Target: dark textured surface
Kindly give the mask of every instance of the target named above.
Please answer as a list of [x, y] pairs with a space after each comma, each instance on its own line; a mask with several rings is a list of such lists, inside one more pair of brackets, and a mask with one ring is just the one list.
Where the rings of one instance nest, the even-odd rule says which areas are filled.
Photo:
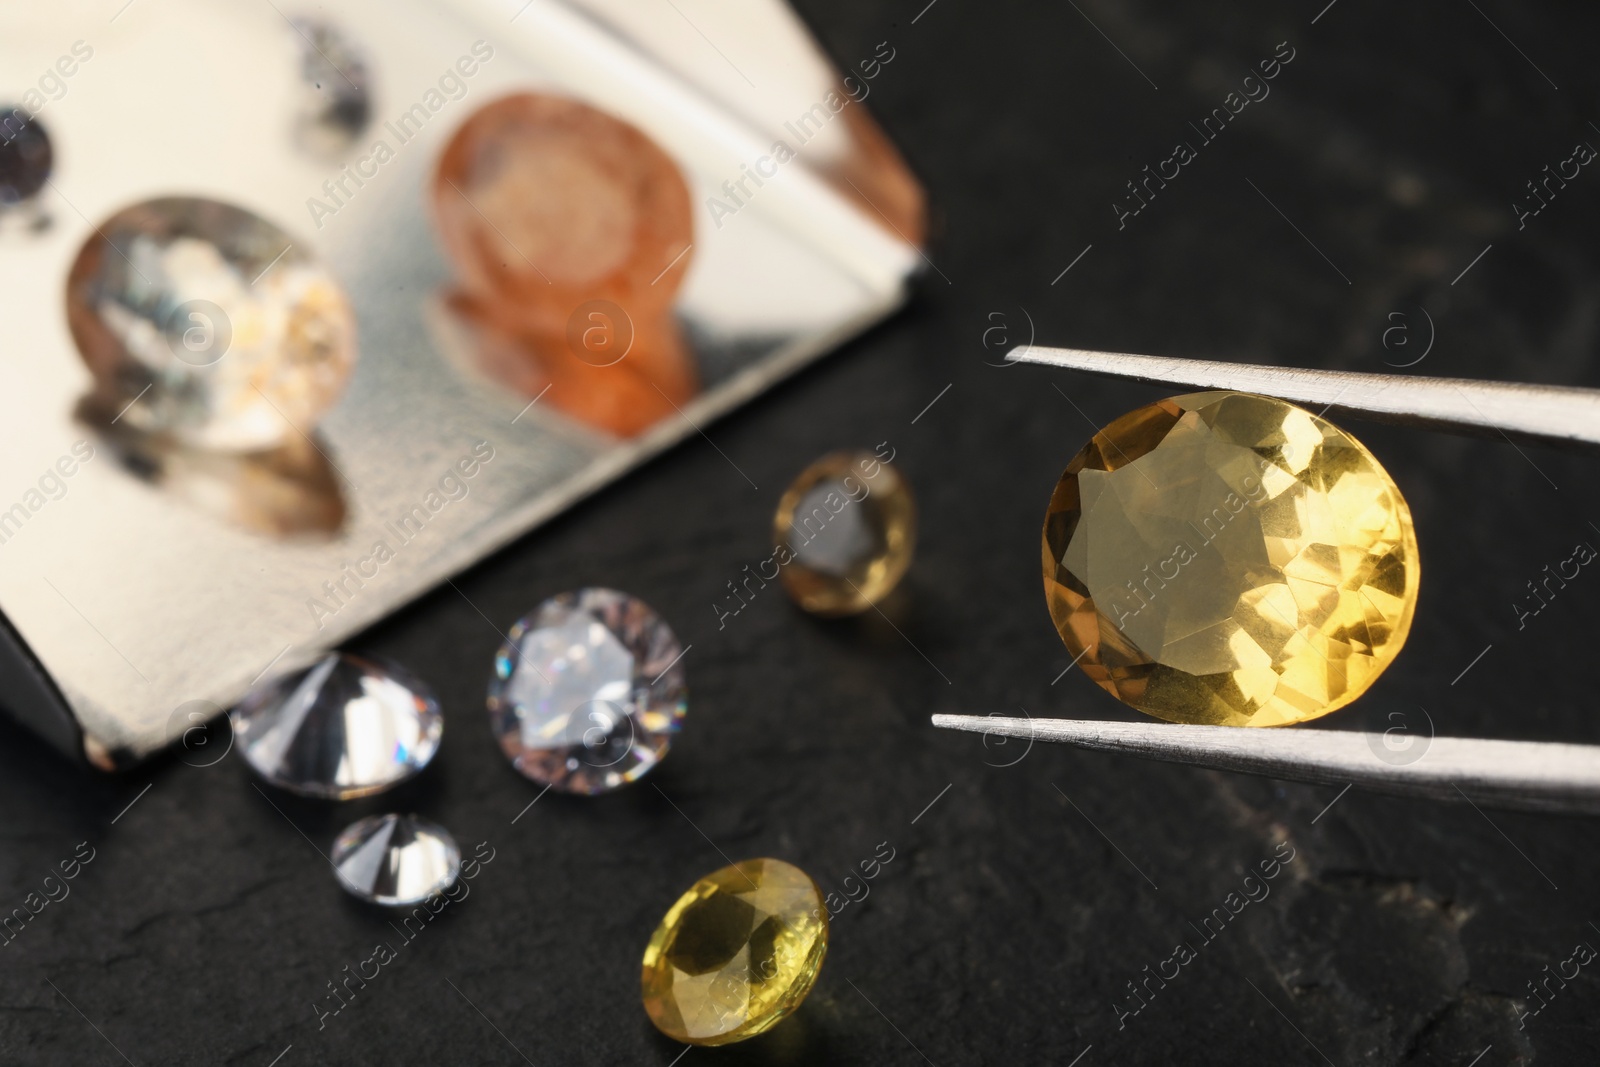
[[[1525, 183], [1583, 139], [1600, 147], [1592, 50], [1600, 16], [1590, 4], [1340, 3], [1240, 4], [981, 4], [958, 0], [877, 6], [806, 0], [802, 9], [846, 65], [886, 38], [898, 51], [870, 100], [929, 186], [936, 210], [931, 270], [910, 310], [710, 432], [755, 490], [705, 441], [693, 441], [413, 606], [359, 642], [434, 681], [450, 715], [442, 755], [406, 793], [334, 809], [262, 795], [234, 758], [204, 770], [166, 759], [116, 782], [83, 777], [12, 726], [0, 727], [0, 907], [9, 911], [85, 839], [96, 858], [0, 955], [0, 1063], [250, 1064], [670, 1064], [681, 1050], [653, 1033], [638, 1002], [638, 957], [656, 920], [681, 890], [729, 857], [785, 857], [831, 887], [886, 840], [897, 852], [866, 898], [838, 915], [822, 980], [795, 1019], [749, 1045], [685, 1053], [680, 1063], [940, 1064], [1095, 1063], [1593, 1063], [1600, 989], [1592, 963], [1519, 1028], [1529, 989], [1585, 942], [1597, 946], [1595, 823], [1373, 797], [1264, 782], [1055, 748], [999, 749], [927, 726], [929, 713], [998, 709], [1117, 717], [1121, 706], [1069, 671], [1039, 589], [1037, 532], [1053, 480], [1093, 427], [1154, 396], [1150, 390], [1028, 368], [985, 367], [984, 329], [1005, 321], [1016, 344], [1030, 315], [1043, 342], [1372, 371], [1416, 358], [1433, 318], [1437, 342], [1413, 372], [1597, 385], [1597, 172], [1587, 168], [1520, 232], [1510, 206]], [[1419, 614], [1405, 655], [1338, 725], [1431, 720], [1441, 733], [1599, 741], [1592, 649], [1600, 576], [1586, 569], [1519, 631], [1514, 604], [1543, 568], [1600, 539], [1596, 461], [1508, 444], [1353, 425], [1401, 483], [1415, 510], [1425, 570]], [[642, 595], [691, 643], [689, 723], [670, 759], [642, 786], [592, 802], [538, 795], [505, 764], [482, 722], [483, 681], [501, 629], [546, 594], [591, 582]], [[766, 556], [769, 514], [786, 481], [824, 450], [885, 441], [920, 495], [922, 551], [886, 616], [824, 624], [798, 615], [773, 586], [719, 631], [713, 605], [743, 566]], [[344, 822], [379, 806], [418, 810], [496, 857], [448, 910], [319, 1032], [312, 1003], [392, 929], [342, 896], [318, 853]], [[1110, 203], [1283, 40], [1296, 59], [1121, 232]], [[1127, 990], [1285, 841], [1295, 859], [1136, 1015]], [[1383, 330], [1407, 323], [1412, 347], [1384, 349]]]

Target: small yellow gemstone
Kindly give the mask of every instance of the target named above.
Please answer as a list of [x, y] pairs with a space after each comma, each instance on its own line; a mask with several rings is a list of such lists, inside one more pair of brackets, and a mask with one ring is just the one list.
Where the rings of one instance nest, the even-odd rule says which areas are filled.
[[1042, 537], [1047, 601], [1058, 632], [1086, 675], [1131, 707], [1173, 722], [1260, 726], [1300, 722], [1326, 714], [1356, 699], [1398, 655], [1411, 625], [1419, 581], [1418, 548], [1409, 508], [1391, 478], [1364, 446], [1332, 424], [1285, 401], [1232, 392], [1205, 392], [1164, 400], [1124, 415], [1096, 434], [1068, 466], [1053, 494]]
[[908, 484], [893, 467], [869, 452], [838, 452], [827, 455], [803, 471], [783, 494], [774, 518], [774, 555], [786, 593], [806, 611], [825, 617], [860, 614], [889, 594], [907, 571], [914, 552], [916, 518], [913, 498]]
[[720, 1045], [747, 1039], [765, 1031], [800, 1006], [815, 981], [827, 948], [827, 913], [821, 892], [811, 878], [795, 866], [773, 859], [746, 860], [702, 878], [672, 906], [651, 938], [643, 957], [642, 992], [645, 1009], [658, 1030], [675, 1040], [698, 1045]]

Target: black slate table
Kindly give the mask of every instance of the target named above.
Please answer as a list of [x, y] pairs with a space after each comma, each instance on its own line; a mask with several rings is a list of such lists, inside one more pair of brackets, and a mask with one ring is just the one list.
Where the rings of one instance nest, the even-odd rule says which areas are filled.
[[[800, 8], [844, 65], [887, 41], [896, 51], [869, 102], [928, 185], [934, 209], [929, 265], [907, 311], [709, 431], [720, 451], [694, 440], [400, 613], [353, 644], [405, 662], [439, 687], [451, 724], [435, 766], [402, 793], [335, 809], [258, 792], [236, 758], [202, 769], [168, 757], [115, 780], [85, 777], [10, 724], [0, 726], [0, 910], [19, 904], [59, 862], [93, 851], [69, 891], [0, 949], [0, 1061], [9, 1064], [933, 1064], [1594, 1063], [1600, 967], [1576, 962], [1600, 942], [1595, 824], [1284, 784], [1038, 745], [1001, 747], [929, 727], [930, 713], [988, 711], [1130, 717], [1074, 670], [1045, 613], [1038, 532], [1053, 480], [1094, 427], [1159, 394], [1152, 389], [997, 363], [1003, 346], [1026, 341], [1315, 367], [1600, 385], [1600, 172], [1583, 168], [1534, 215], [1529, 183], [1600, 137], [1593, 5], [1298, 0], [1185, 6], [1087, 0], [1066, 4], [804, 0]], [[1406, 490], [1417, 520], [1425, 579], [1409, 647], [1370, 695], [1326, 724], [1600, 743], [1594, 676], [1600, 574], [1585, 569], [1531, 616], [1526, 584], [1600, 534], [1600, 462], [1530, 447], [1352, 424]], [[617, 586], [647, 599], [691, 645], [688, 725], [667, 762], [642, 785], [596, 801], [537, 795], [504, 761], [478, 716], [497, 631], [546, 595], [584, 583]], [[680, 890], [730, 857], [783, 856], [832, 888], [886, 842], [895, 857], [836, 920], [821, 982], [793, 1020], [742, 1047], [683, 1050], [655, 1034], [639, 1005], [638, 960], [652, 927]], [[921, 550], [906, 583], [880, 614], [832, 623], [801, 616], [773, 587], [720, 627], [714, 605], [743, 566], [766, 556], [770, 513], [786, 481], [825, 450], [889, 442], [921, 501]], [[320, 1029], [314, 1004], [391, 929], [340, 893], [318, 851], [357, 813], [416, 809], [493, 853], [471, 890]], [[1291, 855], [1272, 881], [1164, 985], [1146, 981], [1262, 861]], [[1205, 141], [1196, 127], [1265, 60], [1292, 52], [1269, 88]], [[1175, 177], [1135, 203], [1127, 184], [1159, 169], [1183, 140], [1196, 150]]]

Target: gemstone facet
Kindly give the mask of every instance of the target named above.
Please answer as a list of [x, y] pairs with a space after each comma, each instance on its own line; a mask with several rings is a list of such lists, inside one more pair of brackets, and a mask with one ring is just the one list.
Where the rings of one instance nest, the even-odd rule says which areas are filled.
[[686, 713], [687, 693], [681, 660], [684, 650], [670, 628], [641, 600], [610, 589], [586, 588], [549, 598], [514, 626], [497, 654], [487, 696], [491, 727], [514, 766], [525, 776], [565, 792], [591, 794], [609, 791], [643, 776], [663, 758]]
[[457, 880], [461, 864], [459, 846], [445, 828], [413, 815], [384, 814], [364, 818], [348, 826], [334, 842], [330, 858], [342, 886], [358, 899], [385, 906], [410, 906], [446, 892]]
[[773, 859], [754, 859], [723, 868], [697, 881], [670, 909], [650, 939], [643, 958], [641, 985], [644, 1007], [658, 1030], [675, 1040], [698, 1045], [719, 1045], [747, 1039], [767, 1030], [798, 1007], [815, 983], [827, 948], [828, 924], [822, 894], [811, 878], [795, 866]]
[[894, 467], [869, 452], [837, 452], [826, 456], [806, 468], [784, 492], [773, 519], [774, 555], [785, 591], [804, 610], [821, 616], [842, 616], [862, 613], [889, 594], [903, 577], [914, 555], [916, 528], [915, 504], [909, 486]]
[[426, 766], [438, 749], [444, 723], [440, 707], [429, 686], [396, 667], [342, 653], [328, 653], [309, 668], [260, 684], [231, 712], [237, 745], [251, 767], [269, 783], [301, 795], [342, 800], [377, 793], [414, 776]]
[[1185, 723], [1264, 726], [1301, 722], [1330, 712], [1357, 698], [1398, 655], [1411, 625], [1419, 580], [1418, 547], [1408, 507], [1394, 482], [1365, 447], [1335, 426], [1288, 402], [1241, 393], [1206, 392], [1167, 399], [1124, 415], [1097, 433], [1070, 463], [1052, 495], [1042, 537], [1046, 597], [1058, 632], [1087, 676], [1129, 705], [1159, 718]]
[[68, 275], [67, 323], [96, 384], [85, 406], [142, 432], [167, 435], [191, 447], [242, 450], [271, 448], [308, 431], [340, 395], [352, 371], [356, 355], [354, 318], [340, 286], [299, 240], [252, 213], [226, 203], [198, 198], [166, 198], [141, 202], [106, 219], [84, 243]]

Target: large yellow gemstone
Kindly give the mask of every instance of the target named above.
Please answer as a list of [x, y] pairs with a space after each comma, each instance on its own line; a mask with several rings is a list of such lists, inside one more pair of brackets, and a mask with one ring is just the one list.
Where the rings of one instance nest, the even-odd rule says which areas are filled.
[[658, 1029], [675, 1040], [701, 1045], [719, 1045], [742, 1040], [766, 1031], [799, 1006], [815, 982], [827, 945], [827, 913], [821, 892], [811, 878], [795, 866], [773, 859], [746, 860], [702, 878], [672, 906], [651, 938], [643, 957], [642, 992], [645, 1009]]
[[1335, 710], [1360, 696], [1399, 652], [1410, 629], [1419, 581], [1418, 548], [1409, 509], [1392, 479], [1365, 447], [1329, 422], [1285, 401], [1232, 392], [1207, 392], [1167, 399], [1124, 415], [1096, 434], [1068, 466], [1053, 494], [1043, 532], [1043, 566], [1048, 606], [1062, 639], [1087, 675], [1126, 704], [1159, 718], [1186, 723], [1268, 726], [1305, 721]]

